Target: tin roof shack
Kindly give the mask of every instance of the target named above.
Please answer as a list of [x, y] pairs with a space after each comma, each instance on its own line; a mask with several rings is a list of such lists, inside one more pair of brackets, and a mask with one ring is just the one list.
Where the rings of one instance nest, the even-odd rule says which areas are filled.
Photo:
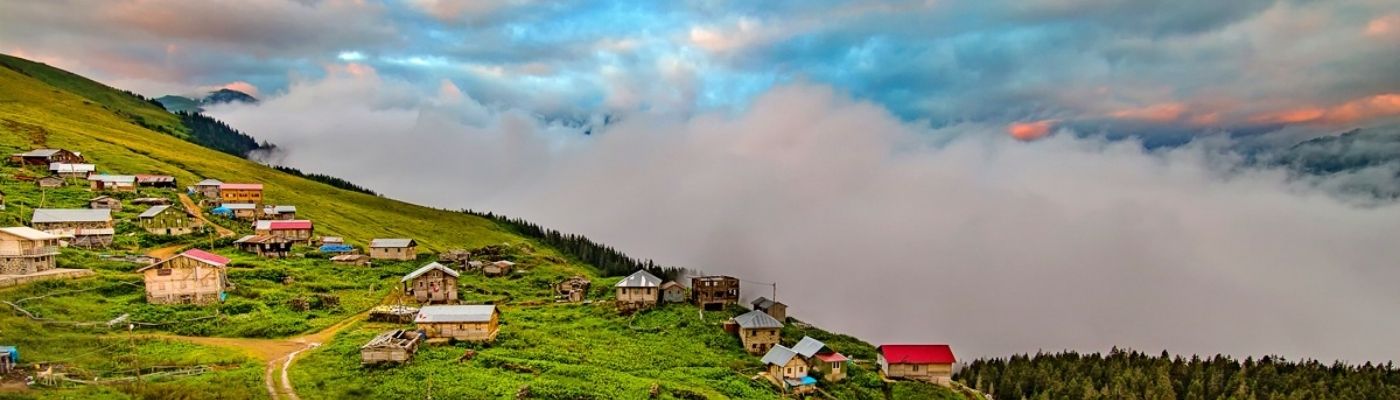
[[94, 174], [87, 177], [90, 184], [90, 189], [94, 191], [131, 192], [136, 192], [136, 177], [131, 175], [118, 175]]
[[0, 228], [0, 275], [24, 275], [55, 269], [55, 257], [60, 253], [59, 244], [60, 236], [23, 226]]
[[443, 304], [455, 303], [458, 299], [457, 288], [459, 273], [437, 262], [432, 262], [404, 276], [401, 280], [405, 294], [413, 296], [419, 303], [426, 304], [438, 303]]
[[9, 374], [16, 368], [19, 362], [19, 352], [17, 347], [13, 346], [0, 346], [0, 374]]
[[844, 380], [847, 374], [849, 359], [841, 353], [835, 352], [823, 352], [815, 355], [809, 362], [811, 369], [820, 373], [822, 380], [834, 382]]
[[36, 229], [57, 235], [71, 238], [68, 244], [78, 247], [104, 247], [110, 245], [114, 234], [114, 225], [111, 216], [111, 210], [105, 209], [35, 209], [30, 224]]
[[96, 209], [109, 209], [115, 211], [120, 211], [122, 208], [122, 202], [118, 199], [104, 195], [89, 200], [89, 208]]
[[369, 254], [372, 259], [395, 260], [414, 260], [417, 256], [416, 249], [417, 243], [413, 239], [393, 238], [386, 239], [373, 239], [369, 246]]
[[257, 205], [252, 203], [224, 203], [211, 212], [242, 220], [257, 220], [259, 216], [259, 209]]
[[36, 179], [36, 184], [41, 188], [56, 188], [63, 187], [66, 183], [62, 177], [54, 176], [47, 176]]
[[787, 306], [783, 303], [763, 297], [760, 297], [752, 302], [752, 309], [755, 310], [762, 311], [781, 321], [786, 321], [786, 314]]
[[11, 163], [29, 165], [49, 165], [53, 163], [66, 163], [73, 164], [85, 162], [80, 152], [75, 152], [63, 149], [37, 149], [26, 152], [11, 155], [10, 159]]
[[314, 225], [312, 221], [308, 220], [260, 220], [255, 222], [254, 227], [255, 234], [276, 236], [296, 242], [309, 243], [312, 239], [314, 232]]
[[737, 332], [746, 351], [752, 354], [762, 354], [779, 344], [781, 331], [783, 323], [760, 311], [752, 311], [735, 317], [730, 321], [737, 326]]
[[726, 306], [732, 304], [738, 304], [740, 292], [740, 283], [738, 279], [730, 276], [703, 276], [692, 278], [691, 292], [692, 302], [706, 310], [721, 310]]
[[883, 376], [892, 379], [903, 379], [924, 381], [946, 386], [950, 385], [953, 365], [957, 361], [949, 346], [944, 344], [894, 344], [877, 347], [877, 362]]
[[271, 205], [263, 207], [263, 215], [265, 219], [282, 220], [296, 220], [297, 210], [295, 206], [287, 205]]
[[674, 281], [669, 281], [661, 286], [662, 296], [662, 301], [666, 303], [682, 303], [686, 302], [685, 287]]
[[136, 183], [138, 187], [166, 188], [173, 189], [178, 187], [177, 181], [175, 177], [166, 175], [151, 175], [139, 174], [135, 176], [136, 178]]
[[200, 221], [184, 210], [169, 205], [157, 205], [149, 208], [138, 215], [137, 223], [149, 233], [159, 235], [185, 235], [190, 234], [203, 225]]
[[423, 335], [417, 331], [401, 330], [394, 330], [380, 334], [361, 347], [362, 365], [372, 365], [386, 363], [404, 364], [410, 361], [417, 349]]
[[352, 246], [344, 244], [324, 244], [317, 248], [319, 252], [329, 254], [346, 254], [353, 253], [357, 250]]
[[220, 194], [220, 186], [223, 185], [221, 181], [214, 179], [206, 179], [196, 183], [193, 187], [195, 192], [209, 200], [216, 200], [221, 199]]
[[263, 202], [263, 185], [258, 183], [221, 183], [219, 189], [219, 195], [222, 203], [251, 203], [259, 205]]
[[370, 265], [370, 256], [359, 254], [342, 254], [331, 257], [330, 259], [333, 263], [345, 265], [354, 265], [365, 266]]
[[639, 270], [620, 281], [615, 285], [618, 307], [626, 312], [642, 308], [654, 307], [657, 303], [659, 296], [659, 288], [662, 283], [661, 279], [644, 270]]
[[516, 264], [510, 261], [501, 260], [486, 264], [482, 268], [483, 275], [490, 277], [496, 277], [509, 275]]
[[206, 305], [222, 301], [225, 290], [232, 288], [232, 284], [227, 280], [226, 267], [230, 260], [222, 256], [197, 249], [192, 249], [137, 270], [144, 275], [147, 302], [153, 304], [193, 304]]
[[427, 335], [430, 343], [446, 342], [452, 340], [478, 342], [492, 342], [498, 334], [500, 312], [495, 305], [429, 305], [421, 308], [414, 321]]
[[566, 279], [554, 285], [556, 293], [556, 301], [573, 302], [580, 302], [584, 300], [592, 283], [584, 276], [577, 275]]
[[242, 251], [255, 254], [262, 257], [271, 258], [285, 258], [290, 256], [293, 245], [293, 242], [287, 239], [270, 235], [247, 235], [235, 241], [234, 244]]
[[50, 163], [49, 170], [51, 174], [59, 177], [66, 178], [85, 179], [95, 172], [95, 164], [90, 164]]
[[762, 361], [768, 369], [768, 374], [773, 377], [784, 391], [790, 391], [795, 394], [803, 394], [815, 391], [815, 385], [816, 381], [808, 376], [808, 366], [802, 357], [792, 349], [779, 345], [775, 345], [763, 356]]

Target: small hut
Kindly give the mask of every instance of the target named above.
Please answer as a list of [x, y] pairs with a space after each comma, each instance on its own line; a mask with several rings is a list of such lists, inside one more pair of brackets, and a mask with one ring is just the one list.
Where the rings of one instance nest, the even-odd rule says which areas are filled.
[[464, 265], [470, 261], [471, 252], [461, 249], [453, 249], [439, 256], [439, 261], [449, 263], [454, 263]]
[[813, 359], [809, 361], [810, 368], [821, 372], [822, 379], [828, 381], [839, 381], [844, 379], [847, 375], [849, 359], [841, 353], [835, 352], [825, 352], [816, 354]]
[[514, 262], [501, 260], [486, 264], [482, 268], [483, 274], [488, 277], [495, 277], [509, 275], [515, 264]]
[[401, 364], [410, 361], [416, 351], [421, 340], [424, 335], [417, 331], [401, 330], [395, 330], [382, 333], [361, 347], [362, 365], [369, 365], [385, 363], [392, 363]]
[[59, 188], [64, 186], [66, 182], [63, 178], [56, 176], [46, 176], [37, 179], [36, 184], [41, 188]]
[[289, 256], [293, 246], [293, 242], [285, 238], [271, 235], [247, 235], [233, 242], [240, 250], [268, 258], [285, 258]]
[[333, 263], [347, 265], [354, 265], [365, 266], [370, 264], [370, 256], [359, 254], [342, 254], [340, 255], [332, 256], [330, 259]]
[[367, 316], [367, 320], [371, 322], [386, 322], [398, 324], [405, 324], [412, 323], [420, 308], [401, 305], [380, 305], [372, 308]]
[[762, 311], [781, 321], [786, 321], [786, 312], [787, 306], [783, 303], [763, 297], [759, 297], [751, 303], [753, 311], [754, 310]]
[[258, 217], [258, 209], [256, 204], [252, 203], [222, 203], [219, 207], [215, 208], [212, 212], [238, 219], [247, 220], [256, 220]]
[[372, 259], [401, 260], [411, 260], [415, 259], [417, 255], [416, 250], [417, 243], [413, 239], [397, 238], [384, 238], [382, 239], [373, 239], [369, 246], [369, 254]]
[[405, 293], [412, 296], [419, 302], [424, 304], [441, 303], [454, 303], [458, 300], [457, 286], [459, 273], [437, 262], [432, 262], [404, 276], [401, 281]]
[[568, 302], [580, 302], [584, 300], [592, 283], [585, 276], [573, 276], [555, 284], [556, 298]]
[[222, 184], [221, 181], [214, 179], [206, 179], [195, 184], [194, 187], [195, 192], [208, 199], [219, 199], [220, 195], [219, 191]]
[[662, 296], [662, 301], [666, 303], [682, 303], [686, 302], [685, 287], [674, 281], [669, 281], [661, 286]]
[[95, 165], [90, 164], [51, 163], [49, 169], [51, 173], [63, 178], [68, 178], [85, 179], [95, 172]]
[[94, 191], [136, 192], [136, 177], [131, 175], [117, 175], [95, 174], [86, 177], [90, 184], [90, 189]]
[[17, 347], [13, 346], [0, 346], [0, 375], [9, 374], [15, 369], [19, 362], [19, 352]]
[[89, 200], [89, 208], [94, 209], [109, 209], [115, 211], [120, 211], [122, 208], [122, 204], [120, 200], [106, 195], [93, 198]]
[[443, 342], [453, 340], [481, 342], [492, 342], [498, 334], [500, 313], [495, 305], [431, 305], [422, 307], [414, 321], [428, 335], [430, 342]]

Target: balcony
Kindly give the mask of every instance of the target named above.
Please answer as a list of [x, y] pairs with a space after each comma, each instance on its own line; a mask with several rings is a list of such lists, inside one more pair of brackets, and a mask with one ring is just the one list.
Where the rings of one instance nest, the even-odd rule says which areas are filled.
[[58, 246], [43, 246], [29, 249], [0, 249], [0, 256], [11, 257], [31, 257], [55, 255], [59, 254], [60, 251]]

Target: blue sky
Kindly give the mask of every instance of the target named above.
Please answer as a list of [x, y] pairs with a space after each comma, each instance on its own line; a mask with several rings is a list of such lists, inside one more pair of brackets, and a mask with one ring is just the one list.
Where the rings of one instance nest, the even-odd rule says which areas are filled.
[[1400, 108], [1400, 3], [1378, 0], [1320, 1], [1164, 1], [1090, 0], [962, 1], [938, 0], [866, 2], [830, 1], [560, 1], [506, 0], [455, 2], [442, 0], [362, 1], [339, 0], [210, 2], [136, 1], [70, 1], [7, 3], [0, 15], [0, 51], [53, 63], [144, 94], [187, 93], [229, 85], [273, 97], [298, 81], [321, 78], [328, 70], [352, 64], [432, 90], [446, 81], [488, 106], [526, 109], [545, 117], [581, 121], [642, 111], [688, 114], [717, 109], [740, 110], [775, 85], [798, 81], [826, 85], [854, 98], [876, 102], [905, 120], [941, 126], [966, 122], [1004, 124], [1011, 133], [1034, 138], [1062, 127], [1090, 133], [1189, 135], [1222, 132], [1259, 132], [1297, 124], [1319, 133], [1396, 119]]

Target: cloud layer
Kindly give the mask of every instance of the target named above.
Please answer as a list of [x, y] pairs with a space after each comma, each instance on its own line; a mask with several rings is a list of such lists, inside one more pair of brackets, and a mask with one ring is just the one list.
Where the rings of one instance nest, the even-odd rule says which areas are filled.
[[[210, 113], [251, 134], [283, 145], [285, 163], [343, 177], [396, 197], [439, 206], [501, 212], [600, 240], [637, 256], [760, 282], [778, 282], [778, 298], [792, 306], [791, 315], [873, 341], [931, 341], [952, 343], [964, 358], [1045, 349], [1105, 350], [1111, 346], [1190, 353], [1271, 354], [1357, 361], [1400, 359], [1392, 343], [1400, 319], [1388, 317], [1400, 304], [1394, 260], [1400, 259], [1400, 206], [1358, 208], [1338, 200], [1316, 185], [1290, 180], [1283, 171], [1241, 167], [1237, 157], [1209, 141], [1148, 152], [1138, 143], [1057, 134], [1031, 143], [1006, 137], [1003, 124], [967, 122], [935, 128], [905, 121], [877, 103], [854, 99], [827, 85], [807, 81], [781, 85], [755, 97], [748, 108], [680, 115], [662, 110], [632, 113], [587, 137], [569, 124], [546, 122], [527, 109], [486, 105], [447, 79], [432, 89], [361, 66], [331, 69], [324, 78], [293, 81], [285, 92], [258, 105], [217, 105]], [[748, 296], [769, 294], [766, 286], [745, 284]], [[1163, 22], [1163, 32], [1185, 28]]]

